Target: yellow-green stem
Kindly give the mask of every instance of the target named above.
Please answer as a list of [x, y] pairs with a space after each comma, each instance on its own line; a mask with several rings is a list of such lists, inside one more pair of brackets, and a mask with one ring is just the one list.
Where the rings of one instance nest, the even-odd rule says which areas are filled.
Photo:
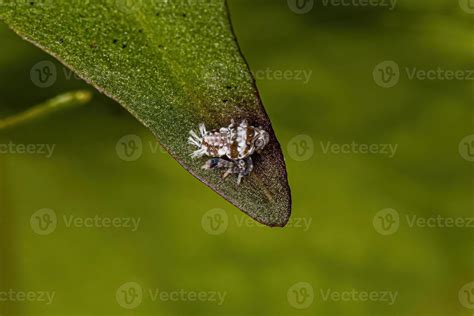
[[69, 108], [87, 103], [91, 100], [92, 96], [91, 92], [83, 90], [62, 94], [33, 107], [23, 112], [6, 118], [0, 119], [0, 130], [16, 126], [42, 117], [56, 111]]

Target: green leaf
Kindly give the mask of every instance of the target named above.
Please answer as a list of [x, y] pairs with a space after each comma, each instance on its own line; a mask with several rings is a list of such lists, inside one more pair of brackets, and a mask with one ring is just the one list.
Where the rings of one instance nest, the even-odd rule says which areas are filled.
[[[112, 0], [34, 0], [30, 1], [4, 0], [0, 2], [0, 17], [18, 34], [55, 57], [100, 91], [117, 101], [150, 130], [173, 157], [189, 172], [257, 221], [270, 226], [284, 226], [288, 221], [291, 210], [291, 199], [284, 158], [268, 117], [262, 105], [254, 80], [240, 51], [231, 27], [228, 10], [224, 0], [197, 1], [157, 0], [140, 1]], [[228, 126], [231, 119], [238, 121], [246, 118], [251, 125], [262, 127], [270, 133], [270, 143], [262, 152], [254, 156], [255, 168], [252, 174], [237, 185], [235, 178], [221, 179], [222, 172], [200, 169], [206, 159], [192, 159], [190, 155], [194, 149], [187, 141], [189, 130], [197, 130], [198, 124], [202, 122], [210, 129]], [[186, 198], [186, 192], [181, 192], [181, 197]]]

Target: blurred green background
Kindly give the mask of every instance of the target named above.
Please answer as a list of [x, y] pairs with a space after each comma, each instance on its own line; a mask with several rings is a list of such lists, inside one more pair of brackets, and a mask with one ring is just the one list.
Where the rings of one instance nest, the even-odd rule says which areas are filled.
[[[299, 10], [291, 0], [268, 1], [229, 1], [234, 27], [242, 49], [256, 77], [259, 89], [285, 153], [294, 203], [292, 220], [286, 229], [270, 229], [256, 224], [186, 172], [154, 143], [153, 136], [119, 105], [96, 92], [91, 103], [0, 133], [0, 144], [55, 144], [53, 155], [0, 153], [0, 316], [31, 315], [449, 315], [472, 315], [474, 311], [474, 224], [473, 148], [468, 152], [469, 141], [474, 141], [473, 80], [468, 71], [474, 68], [474, 12], [471, 0], [399, 1], [393, 10], [382, 6], [345, 6], [322, 2], [301, 1]], [[0, 117], [6, 117], [59, 94], [76, 89], [93, 90], [48, 55], [16, 36], [2, 24], [0, 28]], [[100, 218], [141, 220], [136, 231], [128, 227], [83, 227], [67, 224], [70, 218]], [[54, 61], [58, 79], [47, 89], [36, 86], [30, 72], [41, 61]], [[124, 161], [118, 145], [126, 135], [137, 135], [142, 142], [142, 153], [135, 161]], [[436, 70], [461, 70], [465, 78], [448, 80], [437, 75], [432, 81], [409, 75], [415, 70]], [[373, 152], [325, 150], [327, 144], [353, 144], [373, 145]], [[394, 79], [382, 88], [381, 73], [390, 74], [383, 61], [394, 61], [399, 69], [399, 82]], [[58, 220], [49, 231], [35, 224], [45, 213]], [[42, 294], [55, 294], [51, 304], [40, 300]], [[438, 219], [431, 227], [412, 220]], [[30, 293], [31, 299], [21, 302], [17, 293]], [[382, 144], [391, 145], [397, 151], [384, 153]], [[458, 221], [460, 227], [445, 227], [449, 220]], [[16, 299], [4, 299], [13, 292]]]

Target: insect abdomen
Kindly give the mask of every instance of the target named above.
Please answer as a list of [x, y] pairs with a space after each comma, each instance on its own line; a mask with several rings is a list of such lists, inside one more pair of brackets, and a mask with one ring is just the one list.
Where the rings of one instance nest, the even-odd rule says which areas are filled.
[[253, 139], [255, 135], [255, 131], [253, 127], [246, 127], [240, 126], [231, 130], [229, 149], [228, 157], [233, 160], [242, 159], [247, 157], [253, 154], [254, 150], [253, 143]]
[[228, 131], [221, 130], [217, 131], [211, 131], [206, 134], [203, 139], [203, 145], [207, 150], [207, 155], [213, 157], [221, 157], [227, 154], [228, 148]]

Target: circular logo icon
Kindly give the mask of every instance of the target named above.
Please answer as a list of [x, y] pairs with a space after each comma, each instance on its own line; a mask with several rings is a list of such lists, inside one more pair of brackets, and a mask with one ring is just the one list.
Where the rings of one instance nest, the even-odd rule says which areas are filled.
[[313, 303], [314, 299], [314, 291], [312, 285], [306, 282], [299, 282], [290, 287], [287, 292], [287, 297], [289, 304], [293, 307], [297, 309], [306, 309], [310, 307]]
[[201, 223], [202, 227], [208, 234], [213, 235], [218, 235], [222, 234], [227, 230], [229, 222], [228, 216], [225, 210], [221, 209], [213, 209], [208, 211], [202, 216]]
[[141, 4], [141, 0], [115, 0], [116, 7], [122, 12], [126, 14], [130, 14], [139, 9], [142, 3]]
[[46, 209], [41, 209], [37, 211], [31, 216], [30, 221], [30, 225], [33, 231], [34, 232], [40, 235], [50, 235], [56, 230], [57, 226], [57, 218], [56, 214], [53, 210], [44, 208]]
[[143, 298], [143, 289], [138, 283], [134, 282], [128, 282], [119, 287], [116, 293], [116, 299], [118, 304], [122, 307], [126, 309], [134, 309], [141, 305]]
[[311, 11], [314, 5], [314, 0], [287, 0], [289, 9], [297, 14], [305, 14]]
[[459, 144], [459, 153], [463, 159], [467, 160], [468, 161], [474, 161], [474, 134], [464, 137]]
[[57, 69], [54, 63], [50, 61], [41, 61], [34, 65], [30, 71], [30, 78], [33, 83], [38, 87], [43, 88], [47, 88], [52, 86], [56, 82], [57, 78]]
[[384, 88], [389, 88], [393, 87], [399, 83], [400, 77], [400, 71], [399, 66], [396, 62], [392, 61], [383, 61], [375, 66], [373, 73], [373, 78], [376, 84]]
[[314, 144], [313, 140], [310, 136], [306, 135], [299, 135], [292, 138], [289, 143], [287, 148], [289, 154], [291, 158], [297, 161], [305, 161], [310, 159], [314, 154]]
[[373, 218], [373, 226], [377, 232], [383, 235], [390, 235], [395, 233], [398, 231], [400, 224], [400, 220], [399, 215], [397, 211], [393, 209], [387, 208], [377, 212]]
[[461, 304], [463, 306], [470, 309], [474, 309], [474, 282], [471, 282], [466, 284], [459, 290], [458, 297]]
[[138, 160], [142, 156], [143, 150], [143, 146], [142, 141], [140, 137], [136, 135], [126, 135], [119, 140], [116, 145], [116, 151], [119, 158], [125, 161], [130, 162]]
[[462, 10], [469, 14], [474, 14], [474, 0], [459, 0], [459, 4]]

